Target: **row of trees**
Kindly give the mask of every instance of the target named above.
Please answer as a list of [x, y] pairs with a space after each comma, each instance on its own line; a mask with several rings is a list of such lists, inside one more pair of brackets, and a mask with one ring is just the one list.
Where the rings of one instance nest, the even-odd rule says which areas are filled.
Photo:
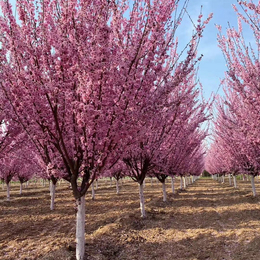
[[[260, 87], [259, 83], [260, 67], [259, 59], [260, 35], [260, 20], [259, 16], [260, 4], [256, 5], [251, 2], [239, 1], [242, 12], [239, 12], [238, 8], [234, 5], [234, 9], [238, 17], [238, 29], [231, 27], [227, 29], [226, 36], [221, 34], [221, 28], [219, 27], [219, 33], [218, 37], [219, 45], [225, 57], [228, 70], [223, 81], [224, 87], [225, 97], [218, 97], [216, 104], [216, 117], [214, 123], [214, 139], [207, 156], [207, 169], [213, 174], [226, 174], [230, 173], [234, 176], [238, 174], [247, 174], [251, 175], [253, 193], [255, 197], [254, 177], [259, 174], [260, 166], [260, 141], [259, 137], [260, 119]], [[247, 43], [243, 36], [243, 27], [250, 27], [255, 42]]]
[[[183, 50], [179, 51], [176, 31], [187, 9], [188, 0], [183, 1], [183, 8], [177, 8], [181, 1], [175, 0], [134, 1], [130, 6], [128, 1], [84, 0], [51, 1], [18, 0], [16, 6], [17, 18], [13, 12], [10, 2], [6, 0], [0, 3], [3, 15], [0, 19], [0, 90], [3, 115], [2, 139], [14, 154], [13, 158], [23, 159], [19, 154], [20, 150], [34, 160], [36, 167], [47, 174], [54, 187], [58, 179], [62, 178], [70, 182], [77, 205], [76, 248], [77, 259], [83, 259], [85, 248], [85, 195], [92, 182], [99, 177], [124, 172], [139, 184], [141, 213], [145, 218], [143, 187], [143, 182], [146, 176], [156, 176], [163, 184], [167, 176], [191, 174], [196, 175], [202, 173], [204, 162], [204, 154], [202, 142], [206, 135], [205, 131], [200, 130], [200, 125], [207, 120], [207, 104], [199, 99], [200, 92], [196, 85], [197, 64], [201, 57], [197, 57], [197, 47], [204, 28], [211, 16], [203, 21], [200, 14], [191, 39]], [[1, 159], [5, 165], [9, 165], [10, 152], [1, 152]], [[3, 140], [17, 127], [17, 139]], [[20, 165], [28, 170], [32, 166]]]

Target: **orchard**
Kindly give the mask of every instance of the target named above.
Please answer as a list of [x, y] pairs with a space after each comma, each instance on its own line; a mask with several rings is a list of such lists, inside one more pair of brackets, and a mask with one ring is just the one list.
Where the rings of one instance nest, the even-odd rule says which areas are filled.
[[[201, 7], [193, 18], [188, 0], [118, 0], [40, 0], [0, 0], [0, 179], [3, 187], [0, 193], [0, 259], [82, 260], [89, 259], [259, 259], [260, 251], [256, 240], [260, 230], [258, 189], [259, 191], [260, 149], [260, 89], [259, 80], [260, 2], [234, 0], [232, 13], [237, 19], [237, 28], [227, 22], [227, 29], [223, 30], [221, 25], [216, 25], [216, 41], [226, 63], [226, 72], [222, 74], [221, 85], [224, 94], [214, 94], [209, 98], [203, 97], [203, 89], [208, 88], [199, 80], [200, 66], [205, 58], [199, 47], [214, 15]], [[243, 32], [251, 32], [253, 41], [247, 42]], [[183, 27], [191, 29], [184, 36]], [[203, 171], [207, 171], [211, 177], [202, 176]]]

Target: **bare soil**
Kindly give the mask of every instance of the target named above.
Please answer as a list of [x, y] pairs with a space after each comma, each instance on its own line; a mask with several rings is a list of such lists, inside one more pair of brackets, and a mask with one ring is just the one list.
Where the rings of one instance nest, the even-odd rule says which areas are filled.
[[[96, 191], [96, 199], [92, 202], [90, 192], [88, 192], [86, 202], [86, 260], [135, 260], [256, 260], [260, 260], [260, 197], [253, 198], [249, 181], [238, 181], [238, 188], [230, 187], [227, 183], [221, 184], [209, 178], [201, 178], [184, 191], [178, 190], [180, 181], [176, 181], [176, 194], [171, 194], [171, 183], [167, 182], [168, 201], [163, 203], [161, 185], [154, 181], [152, 186], [148, 179], [145, 188], [145, 198], [147, 216], [144, 220], [140, 218], [138, 184], [130, 180], [124, 181], [119, 195], [116, 195], [115, 184], [111, 187], [109, 181], [101, 180]], [[55, 207], [55, 211], [49, 209], [50, 199], [48, 187], [44, 187], [39, 183], [31, 183], [19, 196], [19, 185], [13, 182], [11, 186], [11, 200], [6, 202], [6, 191], [0, 188], [0, 260], [75, 260], [75, 204], [67, 183], [64, 182], [57, 186]], [[257, 179], [256, 186], [258, 194], [260, 194], [260, 183]]]

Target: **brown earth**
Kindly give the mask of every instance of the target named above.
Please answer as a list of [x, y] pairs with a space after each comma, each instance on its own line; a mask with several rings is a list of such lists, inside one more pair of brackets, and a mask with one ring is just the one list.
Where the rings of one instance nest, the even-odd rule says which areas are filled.
[[[186, 191], [177, 190], [176, 194], [172, 195], [170, 181], [167, 185], [168, 201], [163, 204], [161, 186], [154, 181], [153, 187], [148, 179], [146, 183], [145, 192], [147, 218], [140, 219], [138, 189], [137, 184], [130, 180], [125, 181], [121, 189], [121, 193], [116, 196], [114, 184], [110, 187], [109, 181], [101, 180], [96, 193], [96, 200], [92, 201], [88, 192], [86, 202], [86, 260], [93, 260], [138, 260], [260, 260], [260, 197], [253, 198], [249, 181], [238, 181], [238, 189], [228, 186], [228, 183], [220, 184], [208, 178], [203, 178], [188, 187]], [[75, 206], [71, 191], [68, 186], [65, 182], [57, 186], [56, 201], [56, 207], [54, 211], [49, 210], [49, 192], [47, 187], [42, 187], [40, 183], [36, 184], [32, 183], [19, 195], [19, 185], [12, 182], [11, 191], [11, 201], [6, 201], [6, 191], [0, 189], [0, 260], [75, 260]], [[260, 182], [256, 181], [257, 190], [260, 195]], [[178, 180], [175, 187], [179, 187]]]

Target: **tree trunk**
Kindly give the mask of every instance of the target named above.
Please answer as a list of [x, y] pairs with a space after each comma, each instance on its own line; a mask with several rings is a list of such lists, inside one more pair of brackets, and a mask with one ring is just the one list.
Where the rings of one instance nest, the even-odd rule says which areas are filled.
[[163, 201], [166, 202], [167, 200], [166, 187], [165, 183], [166, 182], [162, 183], [163, 193]]
[[119, 194], [119, 182], [120, 181], [116, 180], [116, 194]]
[[249, 177], [247, 173], [246, 177], [247, 175], [247, 181], [249, 181]]
[[82, 260], [84, 259], [85, 251], [85, 194], [84, 196], [77, 200], [77, 207], [76, 226], [76, 259], [78, 260]]
[[4, 181], [2, 184], [2, 190], [4, 190]]
[[98, 180], [96, 180], [96, 189], [98, 189]]
[[175, 191], [174, 186], [174, 177], [171, 177], [171, 183], [172, 193], [174, 194]]
[[54, 210], [55, 206], [54, 207], [55, 198], [55, 194], [56, 184], [55, 186], [51, 180], [50, 182], [50, 193], [51, 199], [50, 210]]
[[141, 215], [142, 218], [145, 218], [146, 214], [145, 213], [145, 204], [144, 199], [143, 184], [140, 184], [139, 187], [140, 205]]
[[153, 185], [153, 178], [151, 176], [151, 188]]
[[223, 174], [222, 179], [222, 183], [225, 183], [225, 176]]
[[180, 189], [183, 190], [183, 180], [181, 176], [180, 179]]
[[22, 183], [20, 183], [20, 191], [19, 193], [21, 196], [22, 192]]
[[7, 201], [10, 201], [10, 183], [7, 183]]
[[255, 182], [255, 178], [252, 174], [251, 179], [251, 183], [252, 187], [253, 197], [257, 196], [256, 195]]
[[234, 174], [233, 179], [234, 183], [234, 187], [237, 188], [237, 184], [236, 177]]
[[232, 186], [232, 183], [231, 174], [227, 175], [229, 176], [229, 185]]
[[93, 181], [91, 185], [92, 191], [92, 200], [95, 200], [95, 194], [94, 183]]
[[183, 186], [184, 190], [185, 190], [187, 186], [186, 185], [186, 177], [183, 177]]
[[110, 187], [112, 187], [112, 178], [110, 176]]

